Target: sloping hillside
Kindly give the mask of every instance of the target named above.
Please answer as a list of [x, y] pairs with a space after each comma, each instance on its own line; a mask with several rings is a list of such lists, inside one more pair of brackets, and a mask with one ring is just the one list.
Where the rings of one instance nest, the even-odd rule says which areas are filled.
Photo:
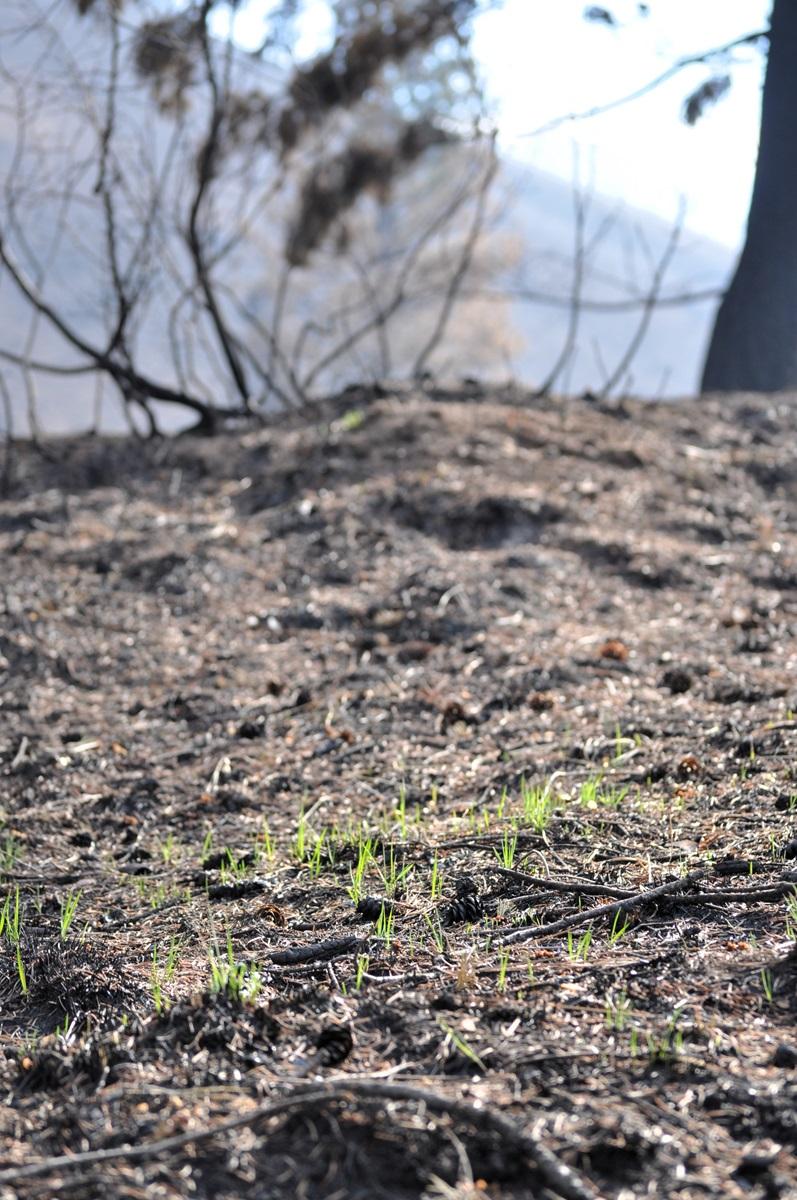
[[329, 418], [213, 441], [65, 443], [51, 462], [21, 448], [11, 498], [0, 506], [4, 582], [0, 637], [0, 770], [2, 805], [0, 988], [3, 1196], [412, 1197], [787, 1197], [795, 1194], [797, 912], [795, 908], [797, 541], [794, 406], [767, 399], [599, 408], [473, 388], [469, 391], [343, 395]]

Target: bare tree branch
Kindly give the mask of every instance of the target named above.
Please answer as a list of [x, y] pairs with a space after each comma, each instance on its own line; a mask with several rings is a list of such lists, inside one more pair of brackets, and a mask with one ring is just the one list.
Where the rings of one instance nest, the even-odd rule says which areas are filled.
[[2, 472], [0, 470], [0, 495], [4, 498], [8, 496], [11, 488], [13, 464], [14, 432], [13, 412], [10, 393], [4, 373], [0, 370], [0, 400], [2, 404], [5, 424], [3, 431], [4, 451]]
[[686, 208], [685, 199], [681, 197], [678, 212], [667, 243], [654, 272], [639, 323], [626, 350], [614, 370], [605, 381], [599, 395], [599, 399], [605, 399], [626, 373], [638, 350], [646, 334], [658, 301], [658, 294], [664, 277], [677, 247], [682, 231]]
[[114, 360], [108, 353], [93, 346], [76, 333], [26, 281], [8, 253], [2, 233], [0, 233], [0, 261], [4, 264], [15, 284], [31, 305], [45, 317], [70, 345], [92, 361], [96, 369], [102, 369], [118, 383], [126, 384], [141, 396], [169, 403], [182, 405], [197, 413], [203, 428], [211, 428], [220, 417], [245, 414], [247, 410], [220, 410], [201, 401], [195, 397], [160, 384], [147, 378], [131, 368]]
[[[568, 309], [572, 306], [572, 296], [560, 296], [528, 288], [504, 287], [476, 287], [463, 290], [463, 295], [467, 297], [479, 296], [515, 299], [533, 304]], [[581, 296], [580, 310], [608, 313], [630, 312], [645, 308], [648, 303], [648, 296], [631, 297], [620, 300], [601, 300]], [[687, 306], [692, 304], [718, 300], [724, 295], [725, 288], [713, 287], [697, 290], [658, 296], [656, 303], [658, 308]]]
[[449, 282], [435, 328], [415, 361], [412, 374], [417, 378], [423, 371], [426, 363], [443, 336], [458, 296], [462, 284], [472, 263], [476, 246], [482, 231], [488, 193], [498, 167], [498, 161], [495, 148], [495, 134], [490, 139], [488, 166], [477, 194], [472, 224], [463, 246], [459, 260]]
[[319, 375], [375, 328], [375, 322], [388, 319], [407, 301], [409, 282], [413, 271], [424, 249], [437, 234], [448, 224], [467, 201], [471, 193], [471, 182], [469, 178], [457, 191], [449, 202], [433, 219], [417, 238], [414, 244], [406, 253], [395, 283], [392, 296], [377, 312], [372, 314], [340, 342], [317, 361], [302, 379], [303, 390], [308, 393]]
[[548, 375], [537, 391], [538, 396], [548, 396], [561, 372], [569, 361], [575, 349], [581, 313], [581, 294], [584, 280], [585, 260], [585, 228], [588, 205], [587, 198], [581, 188], [579, 177], [578, 152], [574, 147], [574, 166], [573, 192], [574, 214], [574, 249], [572, 290], [567, 329], [561, 350]]
[[745, 35], [701, 53], [681, 57], [660, 74], [632, 91], [605, 103], [580, 111], [575, 111], [555, 118], [521, 136], [529, 138], [540, 136], [556, 129], [567, 123], [588, 120], [640, 99], [665, 83], [687, 67], [707, 63], [715, 58], [720, 57], [741, 46], [753, 44], [769, 36], [769, 29], [764, 29]]
[[220, 346], [245, 409], [250, 411], [250, 396], [246, 375], [221, 312], [204, 257], [202, 242], [199, 232], [199, 217], [208, 187], [213, 176], [223, 115], [222, 100], [213, 62], [206, 25], [206, 20], [213, 0], [204, 0], [201, 13], [201, 46], [211, 98], [211, 106], [208, 131], [197, 164], [197, 185], [189, 217], [187, 237], [197, 276]]

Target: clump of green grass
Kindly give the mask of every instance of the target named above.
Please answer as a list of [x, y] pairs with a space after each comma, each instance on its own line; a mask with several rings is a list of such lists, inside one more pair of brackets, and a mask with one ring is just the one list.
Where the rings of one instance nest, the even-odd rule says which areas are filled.
[[236, 883], [244, 881], [250, 875], [250, 869], [245, 857], [238, 857], [234, 851], [228, 847], [225, 852], [226, 861], [222, 862], [219, 869], [221, 883]]
[[385, 950], [389, 951], [392, 943], [395, 918], [395, 914], [393, 909], [383, 905], [375, 926], [375, 936], [384, 943]]
[[132, 882], [142, 901], [147, 904], [153, 909], [157, 909], [171, 901], [190, 900], [191, 892], [190, 888], [179, 886], [175, 883], [169, 884], [165, 882], [145, 877], [133, 877]]
[[607, 1029], [617, 1032], [622, 1032], [629, 1020], [631, 1005], [626, 991], [622, 989], [617, 994], [611, 993], [606, 997], [604, 1022]]
[[518, 837], [517, 833], [512, 834], [509, 830], [505, 830], [501, 842], [494, 852], [496, 857], [501, 865], [508, 870], [512, 870], [515, 860], [518, 842]]
[[646, 1043], [649, 1059], [652, 1064], [670, 1065], [682, 1057], [684, 1050], [684, 1033], [679, 1027], [681, 1009], [676, 1005], [663, 1034], [648, 1033], [646, 1037]]
[[160, 854], [163, 861], [166, 866], [171, 866], [179, 859], [179, 848], [176, 842], [173, 832], [169, 832], [165, 839], [159, 843], [159, 848]]
[[439, 917], [435, 914], [434, 916], [424, 913], [424, 921], [428, 926], [434, 950], [439, 954], [443, 954], [446, 949], [446, 937], [441, 923]]
[[350, 886], [347, 890], [352, 902], [356, 905], [362, 897], [363, 883], [369, 865], [373, 860], [373, 842], [371, 838], [361, 837], [357, 847], [357, 860], [355, 866], [350, 869]]
[[763, 992], [766, 1000], [769, 1004], [773, 1003], [774, 997], [774, 984], [772, 972], [767, 968], [763, 968], [760, 973], [760, 980]]
[[74, 893], [70, 892], [62, 902], [60, 910], [60, 936], [62, 941], [66, 940], [68, 936], [69, 930], [74, 920], [82, 893], [80, 890]]
[[446, 1038], [457, 1050], [462, 1055], [475, 1065], [481, 1072], [486, 1073], [487, 1069], [483, 1061], [476, 1052], [469, 1044], [465, 1038], [455, 1030], [442, 1018], [438, 1016], [438, 1023]]
[[13, 869], [20, 855], [20, 847], [18, 841], [11, 835], [7, 835], [4, 839], [0, 851], [0, 872], [7, 873]]
[[299, 815], [292, 845], [292, 850], [293, 856], [298, 862], [303, 863], [307, 856], [309, 841], [309, 834], [308, 821], [303, 810]]
[[215, 994], [223, 994], [240, 1003], [253, 1003], [262, 988], [262, 976], [255, 964], [236, 961], [233, 949], [231, 933], [227, 930], [225, 953], [220, 953], [217, 947], [210, 951], [209, 959], [211, 978], [211, 991]]
[[438, 855], [436, 851], [432, 863], [430, 882], [430, 897], [433, 902], [439, 899], [442, 893], [442, 874], [440, 870]]
[[176, 974], [181, 946], [180, 938], [173, 936], [170, 941], [166, 956], [165, 962], [161, 965], [158, 945], [153, 946], [152, 962], [150, 973], [150, 988], [156, 1013], [160, 1016], [168, 1007], [168, 1002], [164, 990], [164, 985], [172, 982]]
[[589, 926], [576, 942], [572, 931], [568, 931], [567, 936], [567, 953], [571, 961], [587, 961], [592, 938], [592, 928]]
[[415, 868], [412, 863], [404, 863], [399, 860], [396, 855], [395, 847], [391, 844], [383, 855], [383, 866], [376, 865], [376, 869], [382, 883], [387, 898], [395, 898]]
[[523, 823], [531, 828], [537, 833], [543, 833], [547, 828], [554, 813], [560, 804], [559, 797], [554, 793], [551, 781], [547, 781], [543, 784], [529, 784], [525, 779], [521, 779], [520, 791], [520, 799]]
[[17, 886], [13, 894], [13, 902], [11, 893], [8, 894], [0, 911], [0, 938], [4, 935], [14, 949], [16, 968], [21, 990], [26, 995], [28, 991], [27, 978], [23, 960], [21, 946], [22, 916], [19, 887]]
[[793, 891], [786, 899], [786, 936], [797, 942], [797, 891]]
[[255, 842], [255, 856], [258, 862], [262, 860], [272, 863], [276, 856], [276, 846], [269, 827], [268, 820], [264, 817], [261, 830]]
[[360, 992], [363, 986], [364, 981], [364, 977], [368, 971], [370, 960], [368, 954], [358, 954], [356, 960], [356, 971], [354, 985], [355, 992]]
[[604, 784], [603, 774], [599, 772], [582, 783], [578, 793], [578, 801], [583, 807], [594, 809], [602, 807], [607, 808], [617, 808], [630, 790], [627, 786], [621, 787], [611, 784]]
[[510, 953], [509, 949], [503, 949], [499, 955], [499, 969], [497, 983], [497, 991], [503, 995], [506, 989], [508, 968], [510, 959]]

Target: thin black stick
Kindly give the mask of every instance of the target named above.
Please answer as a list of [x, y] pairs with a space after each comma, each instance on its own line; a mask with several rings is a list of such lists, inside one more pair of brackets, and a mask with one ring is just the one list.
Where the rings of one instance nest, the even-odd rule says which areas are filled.
[[705, 877], [709, 869], [705, 867], [696, 870], [677, 880], [670, 881], [648, 890], [606, 905], [598, 905], [569, 917], [565, 917], [545, 925], [520, 929], [499, 939], [493, 939], [493, 944], [506, 945], [551, 935], [600, 917], [609, 917], [617, 913], [630, 911], [660, 897], [688, 889], [694, 881]]
[[535, 888], [564, 892], [600, 896], [606, 896], [617, 899], [624, 899], [632, 897], [636, 894], [633, 890], [618, 888], [603, 884], [583, 881], [562, 881], [532, 876], [526, 873], [494, 865], [493, 869], [503, 876]]
[[364, 943], [362, 939], [352, 936], [312, 944], [308, 946], [294, 947], [281, 951], [276, 951], [270, 954], [270, 960], [277, 965], [286, 965], [327, 959], [341, 955], [351, 953], [360, 948]]

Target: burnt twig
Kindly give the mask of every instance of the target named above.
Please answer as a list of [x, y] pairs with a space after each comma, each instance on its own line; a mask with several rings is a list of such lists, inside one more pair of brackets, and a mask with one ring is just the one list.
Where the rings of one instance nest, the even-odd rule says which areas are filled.
[[292, 947], [282, 951], [275, 951], [269, 956], [271, 961], [277, 965], [288, 965], [298, 963], [305, 963], [318, 960], [326, 960], [337, 956], [354, 952], [360, 948], [363, 943], [361, 939], [354, 936], [343, 937], [300, 947]]
[[660, 897], [686, 890], [697, 880], [705, 877], [709, 868], [703, 867], [691, 872], [680, 879], [672, 880], [658, 886], [606, 905], [598, 905], [573, 915], [540, 926], [520, 929], [497, 940], [492, 944], [505, 945], [555, 934], [600, 917], [608, 917], [621, 912], [628, 912]]

